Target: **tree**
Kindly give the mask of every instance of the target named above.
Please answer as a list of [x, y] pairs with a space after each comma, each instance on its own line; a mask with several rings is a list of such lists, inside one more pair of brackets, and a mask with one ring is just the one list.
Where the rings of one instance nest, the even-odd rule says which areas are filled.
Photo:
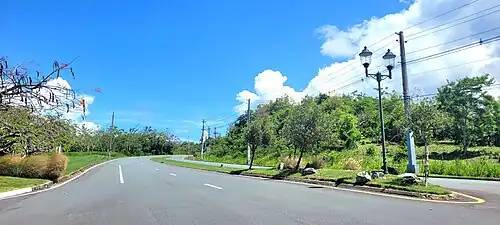
[[68, 139], [65, 132], [59, 129], [70, 128], [61, 120], [53, 118], [47, 115], [57, 116], [65, 111], [69, 112], [71, 108], [75, 108], [78, 103], [76, 94], [61, 77], [64, 70], [68, 70], [74, 78], [73, 70], [70, 66], [71, 62], [67, 64], [54, 61], [53, 66], [53, 70], [49, 74], [43, 75], [38, 71], [32, 73], [21, 63], [11, 67], [6, 57], [0, 57], [0, 109], [1, 113], [0, 122], [3, 126], [2, 132], [0, 132], [0, 154], [6, 154], [16, 152], [22, 152], [29, 154], [39, 151], [50, 151], [55, 143], [48, 143], [54, 140], [58, 144], [65, 144]]
[[286, 137], [294, 147], [296, 149], [298, 149], [300, 153], [299, 157], [298, 162], [295, 169], [298, 170], [304, 153], [306, 150], [310, 150], [322, 140], [323, 140], [324, 136], [322, 132], [322, 116], [320, 108], [317, 106], [312, 98], [305, 98], [299, 106], [293, 108], [287, 120], [287, 122], [284, 128]]
[[413, 131], [415, 131], [416, 137], [418, 141], [423, 142], [424, 146], [424, 152], [425, 156], [424, 165], [425, 183], [427, 186], [427, 179], [429, 175], [429, 143], [434, 139], [434, 134], [438, 132], [444, 128], [444, 124], [446, 124], [449, 117], [444, 113], [438, 109], [436, 103], [431, 99], [427, 98], [420, 101], [415, 105], [411, 112], [412, 126]]
[[493, 121], [497, 120], [498, 109], [497, 102], [483, 89], [492, 85], [495, 81], [487, 74], [482, 76], [469, 78], [469, 77], [464, 78], [457, 81], [451, 82], [438, 89], [438, 93], [436, 97], [439, 105], [439, 109], [448, 113], [455, 119], [455, 124], [453, 127], [453, 135], [455, 142], [461, 144], [465, 153], [469, 145], [488, 145], [494, 143], [495, 135], [497, 127]]
[[251, 152], [251, 158], [249, 166], [249, 169], [252, 169], [253, 161], [254, 161], [255, 153], [258, 147], [262, 145], [267, 145], [269, 142], [270, 137], [269, 132], [270, 134], [269, 129], [265, 121], [266, 120], [261, 119], [259, 120], [251, 121], [246, 130], [246, 141], [249, 143]]

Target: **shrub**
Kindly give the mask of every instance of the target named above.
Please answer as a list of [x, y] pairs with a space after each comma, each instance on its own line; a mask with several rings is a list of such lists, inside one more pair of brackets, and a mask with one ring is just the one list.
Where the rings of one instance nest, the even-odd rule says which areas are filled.
[[7, 156], [0, 157], [0, 175], [7, 176], [21, 176], [22, 174], [21, 162], [23, 161], [23, 158], [19, 156], [9, 155], [5, 155]]
[[353, 158], [348, 158], [350, 159], [347, 159], [344, 165], [344, 169], [349, 170], [357, 170], [361, 169], [361, 165], [359, 161]]
[[43, 155], [37, 155], [35, 156], [25, 157], [21, 162], [20, 167], [22, 168], [21, 177], [32, 178], [45, 178], [45, 176], [47, 168], [48, 161], [48, 157]]
[[369, 156], [374, 156], [376, 155], [376, 151], [374, 146], [369, 146], [366, 150], [366, 155]]
[[[298, 162], [298, 157], [283, 157], [281, 161], [284, 165], [284, 169], [295, 169], [296, 166]], [[299, 167], [302, 166], [301, 164]]]
[[10, 155], [6, 156], [0, 157], [0, 175], [7, 176], [30, 178], [35, 178], [56, 180], [63, 175], [66, 168], [68, 159], [64, 154], [60, 153], [56, 153], [51, 156], [43, 155], [35, 155], [27, 157], [23, 157]]
[[324, 167], [325, 165], [325, 163], [322, 157], [320, 156], [314, 156], [312, 159], [305, 167], [308, 168], [320, 169]]
[[45, 173], [46, 178], [55, 181], [64, 174], [65, 171], [67, 166], [68, 159], [64, 154], [60, 153], [55, 153], [50, 157], [46, 170], [46, 175]]

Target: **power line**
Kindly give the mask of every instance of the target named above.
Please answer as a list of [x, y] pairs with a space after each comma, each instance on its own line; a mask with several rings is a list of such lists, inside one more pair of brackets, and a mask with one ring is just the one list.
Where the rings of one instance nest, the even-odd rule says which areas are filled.
[[[500, 84], [492, 84], [492, 85], [482, 88], [481, 87], [481, 91], [486, 91], [496, 88], [498, 86], [500, 86]], [[437, 92], [428, 94], [421, 95], [417, 95], [414, 97], [418, 98], [425, 97], [434, 96], [438, 94], [440, 92]]]
[[[500, 12], [500, 9], [495, 11], [482, 15], [454, 24], [434, 31], [411, 38], [410, 40], [414, 40], [428, 35], [448, 29], [468, 22], [487, 16], [497, 12]], [[408, 35], [407, 37], [409, 37], [413, 36], [417, 34], [424, 33], [431, 30], [447, 25], [451, 24], [457, 21], [473, 16], [484, 12], [497, 7], [500, 7], [500, 5], [496, 5], [496, 6], [491, 7], [480, 11], [475, 13], [470, 14], [466, 16], [453, 20], [449, 22], [438, 25], [419, 32]]]
[[406, 30], [417, 26], [422, 24], [440, 17], [445, 15], [447, 14], [463, 8], [472, 4], [480, 0], [475, 0], [470, 2], [453, 9], [450, 10], [435, 16], [426, 20], [420, 22], [416, 24], [415, 24], [403, 29], [404, 30]]
[[428, 60], [438, 58], [447, 55], [462, 51], [479, 46], [485, 44], [492, 43], [490, 42], [498, 41], [500, 37], [500, 34], [499, 36], [495, 36], [484, 40], [482, 40], [461, 46], [457, 47], [438, 53], [433, 54], [408, 61], [407, 64], [423, 62]]
[[494, 59], [492, 58], [484, 58], [486, 59], [482, 59], [465, 63], [453, 65], [454, 66], [450, 66], [437, 69], [425, 71], [423, 72], [411, 74], [411, 76], [415, 76], [424, 74], [439, 71], [454, 68], [471, 64], [484, 61]]
[[407, 55], [422, 51], [437, 47], [448, 44], [462, 40], [467, 39], [467, 38], [475, 36], [486, 33], [496, 30], [500, 29], [500, 27], [497, 27], [490, 29], [477, 33], [463, 37], [456, 39], [443, 43], [427, 47], [420, 49], [407, 53], [405, 54]]

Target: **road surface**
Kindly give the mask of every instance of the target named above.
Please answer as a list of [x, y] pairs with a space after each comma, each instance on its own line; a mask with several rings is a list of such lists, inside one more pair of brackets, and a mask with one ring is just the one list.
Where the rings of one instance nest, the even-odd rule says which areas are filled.
[[79, 178], [61, 187], [33, 195], [4, 200], [0, 200], [0, 224], [30, 225], [35, 224], [65, 225], [80, 224], [102, 224], [106, 225], [123, 224], [182, 224], [225, 225], [248, 224], [317, 224], [478, 224], [497, 224], [500, 217], [500, 207], [496, 205], [480, 204], [446, 204], [406, 200], [325, 188], [311, 188], [307, 185], [293, 184], [270, 180], [233, 176], [159, 164], [144, 158], [123, 158], [93, 169]]
[[[435, 184], [451, 189], [462, 192], [464, 192], [482, 197], [490, 198], [494, 198], [500, 203], [500, 181], [493, 181], [471, 180], [461, 179], [439, 178], [429, 178], [429, 182]], [[218, 166], [222, 163], [212, 162], [196, 161], [186, 160], [187, 155], [175, 155], [170, 157], [172, 160], [189, 162], [208, 165], [213, 165]], [[240, 168], [248, 168], [248, 165], [224, 164], [225, 167]], [[269, 167], [258, 167], [261, 168], [271, 168]]]

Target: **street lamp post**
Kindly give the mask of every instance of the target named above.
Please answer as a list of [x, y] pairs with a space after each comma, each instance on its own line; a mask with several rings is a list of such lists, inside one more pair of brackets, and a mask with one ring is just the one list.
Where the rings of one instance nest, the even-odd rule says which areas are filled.
[[388, 75], [382, 74], [378, 72], [374, 74], [368, 74], [368, 68], [371, 62], [371, 56], [374, 54], [368, 50], [366, 45], [360, 54], [359, 54], [361, 62], [365, 69], [366, 77], [371, 77], [377, 80], [378, 86], [378, 101], [379, 107], [380, 127], [382, 147], [383, 159], [383, 169], [385, 174], [387, 174], [388, 170], [386, 154], [385, 137], [385, 131], [383, 119], [382, 101], [381, 86], [381, 81], [387, 78], [392, 79], [392, 70], [394, 67], [396, 57], [389, 49], [383, 57], [382, 57], [386, 63], [386, 67], [389, 73]]

